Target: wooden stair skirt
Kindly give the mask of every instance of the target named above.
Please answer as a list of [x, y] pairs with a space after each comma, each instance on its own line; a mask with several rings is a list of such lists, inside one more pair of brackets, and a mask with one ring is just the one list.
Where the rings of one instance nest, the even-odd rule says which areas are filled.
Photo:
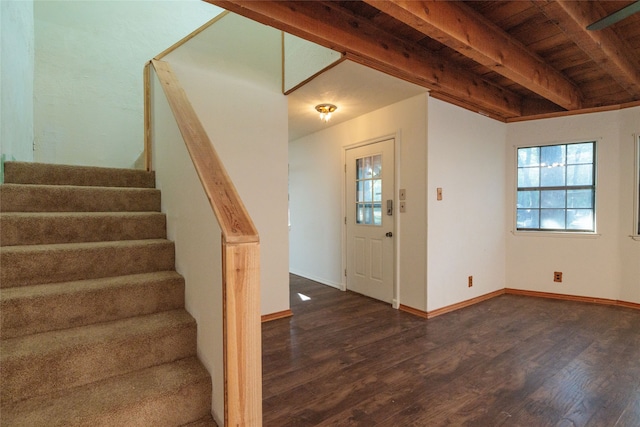
[[216, 426], [211, 416], [211, 378], [196, 356], [196, 322], [184, 309], [184, 280], [174, 269], [174, 244], [166, 239], [166, 219], [160, 212], [160, 192], [155, 187], [154, 173], [147, 171], [7, 162], [5, 166], [5, 183], [0, 188], [0, 294], [1, 372], [0, 409], [3, 426]]

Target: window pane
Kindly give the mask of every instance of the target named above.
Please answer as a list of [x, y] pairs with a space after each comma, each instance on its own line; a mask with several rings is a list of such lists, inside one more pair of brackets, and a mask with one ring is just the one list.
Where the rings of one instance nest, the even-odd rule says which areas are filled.
[[356, 159], [357, 176], [356, 183], [356, 223], [368, 225], [382, 225], [382, 219], [382, 155], [376, 155]]
[[535, 209], [517, 209], [517, 229], [539, 229], [539, 210]]
[[381, 176], [382, 169], [381, 156], [381, 155], [375, 155], [377, 156], [373, 156], [373, 177], [377, 177]]
[[565, 186], [565, 166], [549, 166], [541, 168], [541, 172], [540, 185], [544, 187], [551, 186]]
[[369, 180], [367, 180], [363, 182], [364, 186], [364, 201], [368, 202], [372, 201], [373, 197], [372, 190], [372, 182]]
[[361, 157], [360, 159], [356, 159], [356, 171], [357, 179], [363, 179], [364, 177], [364, 161]]
[[356, 202], [360, 202], [364, 201], [364, 182], [362, 181], [358, 182], [356, 182]]
[[533, 191], [518, 191], [517, 198], [517, 208], [540, 208], [540, 193], [537, 189]]
[[540, 162], [539, 156], [540, 154], [540, 147], [532, 147], [530, 148], [518, 148], [518, 167], [533, 166], [538, 166]]
[[381, 204], [376, 203], [373, 207], [373, 224], [376, 225], [382, 225], [382, 208]]
[[578, 230], [588, 230], [592, 231], [594, 229], [593, 218], [593, 209], [567, 209], [567, 229]]
[[359, 224], [372, 224], [373, 218], [372, 209], [372, 205], [369, 203], [358, 203], [357, 206], [357, 213], [356, 222]]
[[363, 165], [364, 171], [364, 178], [371, 178], [372, 176], [372, 161], [371, 157], [366, 157], [362, 160], [364, 160], [364, 167]]
[[540, 215], [541, 229], [565, 229], [565, 209], [542, 209]]
[[580, 144], [571, 144], [567, 145], [567, 164], [589, 164], [593, 163], [593, 143], [582, 143]]
[[382, 199], [382, 180], [378, 179], [374, 180], [373, 181], [373, 201], [381, 201]]
[[567, 185], [593, 185], [593, 166], [590, 164], [585, 165], [567, 166]]
[[372, 224], [373, 220], [372, 209], [372, 205], [370, 204], [366, 204], [365, 207], [365, 224]]
[[550, 191], [541, 191], [540, 204], [542, 208], [565, 208], [565, 200], [566, 190], [552, 190]]
[[527, 187], [536, 187], [540, 185], [539, 180], [540, 168], [536, 167], [529, 168], [518, 168], [518, 188]]
[[590, 190], [567, 190], [567, 207], [570, 208], [589, 208], [589, 209], [593, 207], [593, 191], [589, 189]]
[[566, 164], [565, 157], [565, 145], [556, 145], [552, 146], [545, 146], [541, 147], [541, 166], [562, 166]]

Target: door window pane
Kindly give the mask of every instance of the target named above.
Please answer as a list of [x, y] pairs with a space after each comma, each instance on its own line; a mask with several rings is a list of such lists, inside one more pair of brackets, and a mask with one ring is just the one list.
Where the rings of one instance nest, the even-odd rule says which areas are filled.
[[382, 226], [382, 155], [374, 155], [356, 159], [356, 224]]

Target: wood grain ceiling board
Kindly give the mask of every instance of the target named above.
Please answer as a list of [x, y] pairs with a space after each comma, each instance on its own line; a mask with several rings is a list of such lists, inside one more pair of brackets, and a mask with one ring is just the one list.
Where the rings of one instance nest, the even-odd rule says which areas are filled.
[[[603, 30], [592, 32], [585, 30], [587, 25], [634, 2], [630, 0], [613, 1], [599, 0], [586, 1], [562, 0], [471, 1], [453, 4], [446, 13], [460, 8], [459, 21], [469, 23], [465, 28], [475, 27], [466, 40], [443, 37], [426, 30], [422, 25], [434, 25], [428, 21], [429, 9], [447, 11], [431, 1], [406, 0], [372, 1], [279, 1], [205, 0], [222, 7], [330, 48], [350, 53], [363, 64], [400, 78], [429, 88], [434, 96], [505, 121], [510, 118], [557, 112], [560, 108], [554, 102], [561, 104], [567, 110], [634, 103], [640, 104], [640, 14], [635, 14]], [[509, 71], [502, 70], [501, 60], [492, 63], [485, 54], [492, 54], [486, 34], [489, 30], [501, 41], [499, 54], [508, 59], [520, 55], [542, 61], [543, 65], [533, 73], [526, 74], [527, 67], [518, 68], [517, 61], [511, 63]], [[580, 102], [567, 101], [568, 87], [576, 87]], [[455, 19], [448, 29], [438, 31], [455, 31]], [[570, 84], [563, 88], [561, 80], [565, 80]]]

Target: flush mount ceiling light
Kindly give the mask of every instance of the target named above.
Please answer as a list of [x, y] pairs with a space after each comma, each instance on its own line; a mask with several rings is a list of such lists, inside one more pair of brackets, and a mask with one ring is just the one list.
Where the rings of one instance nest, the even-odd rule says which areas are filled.
[[337, 106], [336, 106], [332, 104], [320, 104], [315, 107], [315, 108], [320, 114], [320, 119], [325, 122], [329, 121], [333, 112], [337, 110]]

